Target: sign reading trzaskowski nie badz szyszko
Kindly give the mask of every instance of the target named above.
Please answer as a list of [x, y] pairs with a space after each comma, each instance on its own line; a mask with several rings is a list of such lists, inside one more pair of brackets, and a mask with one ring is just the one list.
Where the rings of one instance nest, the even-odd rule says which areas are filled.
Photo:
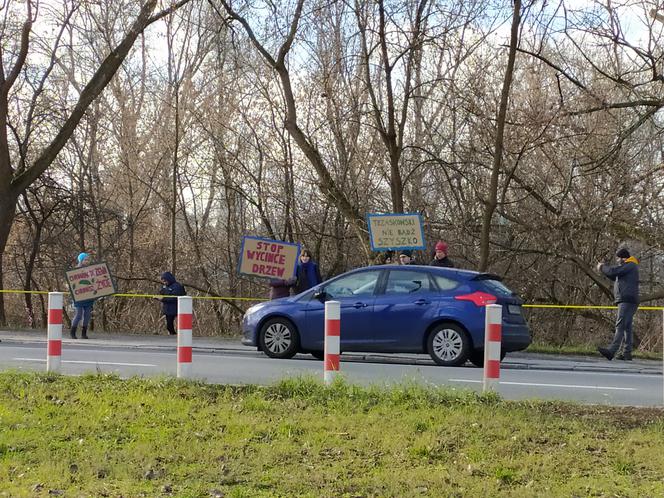
[[420, 250], [425, 249], [424, 235], [421, 216], [416, 213], [411, 213], [399, 214], [396, 213], [392, 214], [367, 214], [367, 222], [369, 229], [372, 250], [377, 251], [409, 249], [412, 250]]

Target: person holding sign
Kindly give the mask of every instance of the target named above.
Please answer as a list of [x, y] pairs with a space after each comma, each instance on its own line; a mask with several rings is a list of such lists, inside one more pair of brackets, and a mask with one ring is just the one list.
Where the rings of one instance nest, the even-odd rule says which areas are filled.
[[321, 283], [322, 280], [318, 266], [311, 258], [311, 252], [307, 249], [303, 249], [300, 255], [299, 262], [296, 269], [296, 282], [294, 287], [296, 295], [303, 292]]
[[[91, 299], [87, 300], [74, 302], [75, 314], [71, 325], [70, 336], [73, 340], [77, 338], [76, 333], [78, 326], [82, 319], [81, 338], [84, 339], [88, 339], [87, 330], [91, 317], [95, 299]], [[77, 268], [88, 266], [91, 262], [90, 254], [83, 252], [77, 256]]]
[[415, 264], [413, 261], [412, 256], [412, 252], [409, 250], [402, 250], [399, 255], [399, 264], [402, 265], [411, 265]]
[[269, 299], [272, 300], [290, 296], [290, 291], [291, 287], [295, 284], [295, 279], [270, 279], [269, 284], [270, 288]]
[[[170, 335], [176, 335], [175, 326], [174, 326], [178, 310], [177, 297], [163, 297], [161, 298], [154, 298], [162, 303], [162, 313], [165, 317], [166, 321], [166, 327]], [[162, 287], [160, 291], [160, 295], [165, 296], [182, 296], [186, 295], [186, 291], [183, 285], [177, 281], [171, 272], [166, 271], [161, 274]]]
[[435, 246], [435, 252], [434, 257], [429, 266], [448, 267], [453, 268], [454, 264], [451, 259], [447, 256], [448, 252], [448, 244], [442, 241], [438, 241]]

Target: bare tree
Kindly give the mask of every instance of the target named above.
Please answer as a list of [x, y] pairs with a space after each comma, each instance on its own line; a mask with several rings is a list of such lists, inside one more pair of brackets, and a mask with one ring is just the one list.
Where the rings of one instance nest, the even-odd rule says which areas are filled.
[[252, 44], [266, 62], [278, 75], [286, 107], [286, 114], [285, 127], [288, 131], [319, 176], [321, 190], [329, 202], [337, 207], [352, 224], [367, 256], [369, 256], [368, 233], [365, 227], [364, 218], [357, 208], [349, 200], [343, 191], [338, 186], [327, 167], [317, 147], [299, 125], [296, 101], [287, 61], [287, 59], [296, 37], [304, 6], [304, 0], [298, 0], [292, 14], [285, 38], [278, 48], [276, 57], [271, 54], [263, 43], [259, 41], [249, 22], [224, 0], [219, 0], [232, 20], [238, 21], [245, 31]]
[[491, 177], [482, 220], [482, 227], [480, 239], [480, 250], [479, 271], [486, 271], [489, 263], [489, 256], [492, 218], [498, 203], [498, 185], [503, 159], [504, 130], [507, 117], [507, 111], [510, 91], [513, 75], [519, 37], [519, 31], [521, 20], [521, 0], [514, 0], [508, 60], [506, 65], [499, 108], [496, 120], [496, 134], [495, 138], [493, 163], [491, 171]]
[[[59, 128], [54, 138], [29, 163], [25, 151], [31, 137], [29, 132], [22, 138], [16, 135], [17, 148], [21, 153], [20, 159], [13, 158], [7, 134], [8, 129], [18, 132], [18, 127], [9, 121], [11, 91], [21, 75], [29, 53], [32, 26], [37, 14], [37, 10], [34, 0], [28, 0], [25, 4], [25, 20], [21, 28], [15, 51], [9, 54], [0, 51], [0, 288], [3, 284], [3, 256], [15, 214], [18, 198], [52, 163], [66, 143], [86, 111], [98, 95], [102, 92], [124, 60], [137, 38], [147, 26], [172, 12], [190, 0], [182, 0], [154, 15], [157, 0], [149, 0], [142, 4], [138, 15], [130, 28], [100, 65], [95, 73], [82, 90], [74, 107]], [[56, 60], [59, 38], [57, 38], [52, 51], [51, 63], [44, 73], [40, 83], [34, 91], [33, 104], [39, 96]], [[0, 293], [0, 324], [6, 322], [4, 307], [4, 296]], [[3, 36], [7, 36], [7, 16], [2, 30]], [[69, 22], [68, 16], [64, 22]]]

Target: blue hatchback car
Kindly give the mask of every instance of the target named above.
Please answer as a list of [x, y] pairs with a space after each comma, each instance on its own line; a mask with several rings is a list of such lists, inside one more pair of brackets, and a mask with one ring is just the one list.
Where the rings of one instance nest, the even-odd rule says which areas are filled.
[[479, 367], [483, 365], [485, 305], [494, 303], [502, 305], [502, 354], [526, 349], [531, 341], [530, 331], [522, 313], [523, 301], [494, 275], [465, 270], [425, 266], [394, 266], [388, 265], [362, 268], [342, 274], [298, 295], [257, 304], [247, 310], [243, 319], [243, 344], [254, 346], [272, 358], [290, 358], [300, 351], [322, 359], [324, 346], [324, 303], [328, 300], [340, 301], [341, 310], [341, 352], [428, 353], [437, 365], [460, 366], [468, 360]]

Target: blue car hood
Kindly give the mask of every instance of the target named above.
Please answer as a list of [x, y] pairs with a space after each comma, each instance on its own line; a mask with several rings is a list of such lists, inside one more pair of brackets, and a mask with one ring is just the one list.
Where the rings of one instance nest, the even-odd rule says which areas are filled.
[[287, 297], [275, 299], [268, 301], [261, 302], [252, 306], [246, 310], [254, 312], [259, 311], [263, 311], [267, 309], [279, 306], [283, 306], [284, 304], [293, 303], [296, 301], [295, 296], [290, 296], [292, 297]]

